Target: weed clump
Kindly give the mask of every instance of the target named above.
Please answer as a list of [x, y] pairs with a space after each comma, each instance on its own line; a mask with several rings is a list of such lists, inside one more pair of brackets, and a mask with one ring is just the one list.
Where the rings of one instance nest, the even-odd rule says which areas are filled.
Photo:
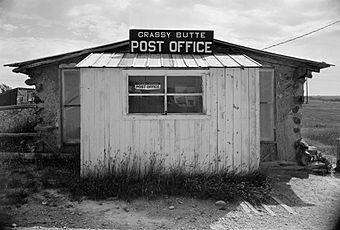
[[55, 159], [49, 160], [41, 159], [31, 163], [23, 162], [19, 160], [13, 161], [6, 167], [9, 175], [0, 178], [1, 185], [0, 191], [6, 192], [5, 200], [0, 199], [0, 203], [15, 204], [20, 203], [24, 203], [27, 196], [43, 189], [50, 188], [55, 188], [68, 193], [75, 199], [85, 196], [91, 199], [103, 199], [111, 197], [115, 197], [119, 199], [130, 200], [142, 197], [151, 199], [166, 195], [167, 196], [181, 196], [192, 197], [200, 199], [212, 199], [230, 201], [236, 201], [240, 199], [244, 199], [254, 203], [264, 201], [268, 196], [271, 189], [271, 180], [264, 172], [258, 171], [245, 174], [240, 174], [224, 172], [214, 174], [204, 173], [185, 173], [179, 170], [172, 170], [165, 172], [162, 167], [153, 166], [143, 175], [132, 171], [127, 168], [120, 171], [116, 170], [105, 173], [90, 173], [85, 177], [79, 177], [79, 165], [76, 160]]
[[127, 174], [113, 174], [102, 176], [89, 175], [84, 178], [80, 178], [74, 183], [70, 184], [69, 189], [74, 196], [87, 196], [93, 199], [103, 199], [109, 197], [116, 197], [120, 199], [128, 200], [140, 197], [154, 198], [161, 195], [178, 196], [187, 196], [202, 199], [220, 199], [228, 201], [235, 201], [241, 199], [245, 199], [254, 202], [259, 202], [266, 199], [271, 189], [271, 182], [265, 173], [258, 171], [246, 174], [225, 173], [213, 174], [198, 173], [189, 175], [174, 171], [166, 174], [153, 172], [146, 174], [142, 177], [137, 177]]

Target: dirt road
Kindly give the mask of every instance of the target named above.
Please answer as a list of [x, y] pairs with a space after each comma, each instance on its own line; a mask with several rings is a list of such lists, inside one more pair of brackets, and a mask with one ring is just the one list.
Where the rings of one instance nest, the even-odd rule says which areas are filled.
[[325, 230], [334, 229], [335, 225], [340, 213], [340, 177], [334, 178], [326, 176], [309, 175], [309, 178], [302, 179], [293, 177], [287, 182], [281, 182], [277, 183], [273, 192], [282, 202], [292, 208], [295, 214], [290, 213], [280, 205], [274, 202], [268, 205], [275, 214], [274, 217], [263, 211], [258, 214], [251, 213], [251, 215], [247, 215], [246, 213], [239, 209], [229, 213], [222, 218], [216, 223], [212, 225], [216, 229], [290, 229], [306, 229]]
[[67, 195], [54, 190], [44, 190], [29, 196], [24, 204], [15, 206], [11, 205], [2, 206], [3, 212], [12, 217], [11, 222], [18, 227], [24, 227], [37, 226], [50, 227], [120, 229], [312, 229], [325, 230], [332, 229], [339, 215], [340, 201], [340, 176], [336, 174], [335, 177], [303, 174], [305, 178], [292, 177], [288, 175], [281, 176], [275, 185], [272, 194], [293, 210], [295, 214], [291, 214], [274, 200], [268, 200], [266, 205], [274, 214], [272, 215], [261, 206], [254, 206], [255, 210], [251, 210], [248, 214], [240, 203], [228, 204], [224, 211], [215, 206], [215, 200], [201, 200], [179, 197], [165, 197], [154, 200], [141, 199], [128, 202], [112, 199], [101, 201], [93, 201], [85, 199], [78, 201], [71, 201]]

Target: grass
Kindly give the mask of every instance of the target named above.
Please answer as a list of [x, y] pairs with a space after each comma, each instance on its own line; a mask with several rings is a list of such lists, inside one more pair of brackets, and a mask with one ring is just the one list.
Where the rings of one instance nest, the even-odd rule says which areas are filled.
[[20, 205], [26, 202], [26, 199], [29, 195], [47, 188], [55, 188], [66, 193], [70, 194], [71, 198], [78, 199], [85, 196], [91, 199], [104, 199], [110, 197], [117, 197], [118, 199], [129, 200], [141, 197], [152, 199], [166, 195], [171, 196], [184, 196], [202, 199], [212, 199], [230, 201], [235, 201], [241, 199], [245, 199], [252, 202], [258, 202], [266, 198], [271, 189], [271, 180], [267, 177], [265, 173], [257, 171], [249, 174], [243, 174], [223, 173], [210, 175], [208, 174], [199, 174], [185, 175], [177, 171], [164, 174], [155, 169], [139, 178], [130, 173], [111, 173], [105, 176], [91, 175], [85, 178], [81, 178], [77, 176], [78, 168], [74, 162], [62, 160], [46, 161], [41, 160], [36, 162], [26, 163], [19, 160], [12, 160], [3, 164], [0, 170], [2, 174], [0, 181], [0, 194], [4, 194], [0, 200], [0, 205]]
[[329, 101], [327, 102], [331, 101], [335, 102], [336, 101], [340, 102], [340, 96], [310, 96], [309, 98], [310, 100], [314, 100]]
[[63, 160], [37, 160], [33, 162], [29, 162], [18, 159], [6, 160], [0, 161], [0, 205], [20, 205], [25, 203], [27, 197], [31, 194], [46, 188], [64, 188], [71, 182], [73, 178], [76, 178], [76, 168], [74, 162]]
[[37, 137], [0, 137], [0, 148], [1, 152], [31, 152], [30, 146], [36, 146], [37, 141]]
[[329, 155], [336, 155], [336, 138], [340, 138], [340, 97], [332, 96], [334, 97], [323, 97], [320, 96], [316, 97], [311, 97], [309, 100], [309, 104], [304, 104], [302, 112], [303, 113], [302, 126], [302, 136], [308, 143], [317, 147], [322, 152]]
[[126, 200], [132, 199], [140, 197], [153, 198], [163, 195], [176, 196], [184, 196], [193, 197], [201, 199], [211, 199], [231, 201], [235, 201], [240, 199], [244, 199], [255, 202], [265, 200], [271, 188], [271, 184], [269, 179], [264, 173], [259, 171], [247, 174], [222, 173], [218, 174], [199, 174], [185, 175], [179, 172], [174, 171], [166, 174], [155, 172], [147, 174], [139, 178], [124, 173], [119, 175], [114, 174], [103, 176], [90, 176], [80, 180], [74, 184], [72, 190], [75, 194], [88, 196], [94, 199], [101, 199], [109, 197], [115, 197]]

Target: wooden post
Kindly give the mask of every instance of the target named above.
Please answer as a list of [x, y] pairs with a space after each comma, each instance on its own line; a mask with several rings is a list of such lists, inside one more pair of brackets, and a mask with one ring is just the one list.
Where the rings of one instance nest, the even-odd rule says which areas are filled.
[[306, 99], [305, 103], [308, 104], [309, 96], [308, 82], [308, 80], [306, 77]]
[[336, 154], [337, 160], [336, 164], [337, 162], [336, 169], [339, 173], [340, 171], [340, 138], [337, 138], [336, 141]]
[[337, 160], [340, 160], [340, 138], [337, 138], [336, 141], [336, 148]]

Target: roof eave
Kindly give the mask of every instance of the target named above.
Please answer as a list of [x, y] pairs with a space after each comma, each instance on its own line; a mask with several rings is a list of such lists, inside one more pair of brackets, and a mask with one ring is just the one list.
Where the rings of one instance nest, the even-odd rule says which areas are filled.
[[321, 69], [330, 67], [335, 65], [331, 64], [322, 61], [322, 62], [305, 59], [279, 54], [262, 50], [252, 48], [235, 44], [231, 43], [216, 39], [213, 40], [218, 43], [223, 45], [227, 45], [233, 47], [245, 50], [256, 53], [267, 55], [279, 58], [286, 59], [298, 62], [303, 63], [306, 65], [313, 67], [314, 70], [318, 72], [317, 69]]
[[20, 62], [6, 64], [3, 66], [8, 67], [17, 67], [11, 71], [18, 73], [25, 73], [25, 70], [28, 68], [36, 67], [41, 65], [48, 64], [53, 62], [62, 60], [70, 58], [81, 55], [85, 55], [89, 53], [95, 52], [99, 52], [104, 49], [104, 50], [110, 48], [117, 48], [124, 45], [128, 44], [129, 40], [123, 40], [123, 41], [112, 43], [105, 45], [80, 50], [61, 54], [50, 56], [45, 57], [31, 60]]

